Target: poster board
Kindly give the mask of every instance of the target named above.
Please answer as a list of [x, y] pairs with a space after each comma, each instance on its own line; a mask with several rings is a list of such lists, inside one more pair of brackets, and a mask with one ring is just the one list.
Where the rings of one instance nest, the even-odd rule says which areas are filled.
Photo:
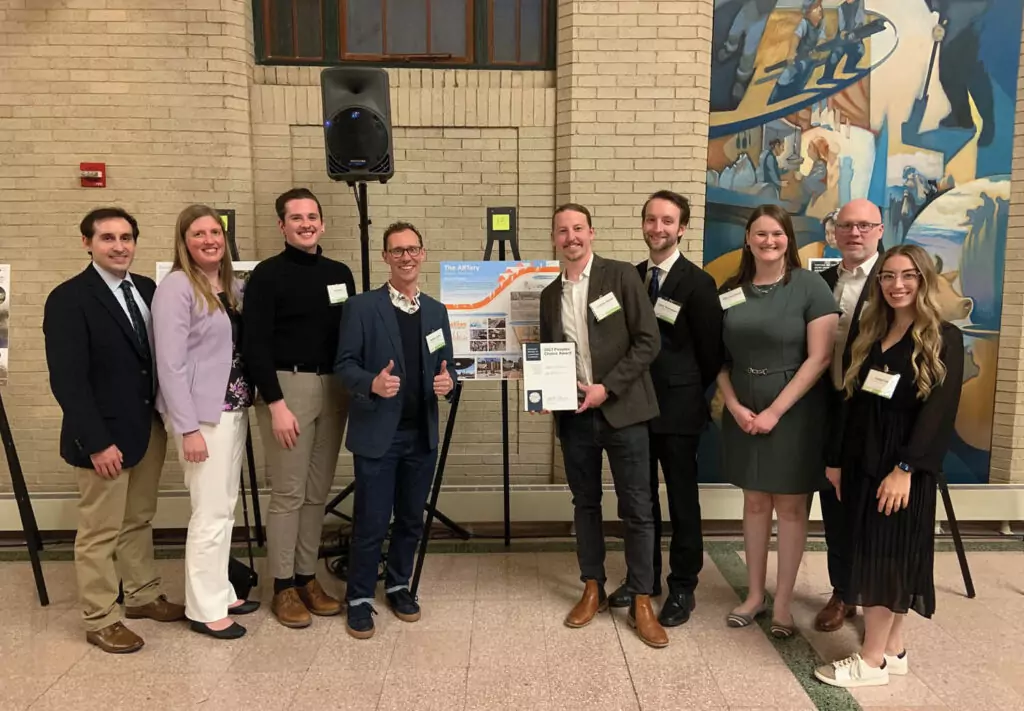
[[829, 258], [823, 257], [821, 258], [812, 258], [808, 259], [808, 269], [813, 272], [820, 273], [841, 262], [841, 258]]
[[[233, 267], [235, 276], [243, 281], [246, 284], [253, 269], [259, 264], [259, 261], [233, 261]], [[161, 281], [171, 270], [173, 262], [156, 262], [155, 277], [155, 281], [158, 286]]]
[[10, 288], [11, 266], [7, 264], [0, 264], [0, 386], [6, 385], [8, 380], [10, 306], [11, 292]]
[[440, 266], [441, 282], [441, 299], [449, 311], [456, 370], [460, 378], [466, 380], [518, 380], [522, 378], [522, 343], [539, 342], [540, 293], [561, 273], [558, 261], [523, 261], [442, 262]]

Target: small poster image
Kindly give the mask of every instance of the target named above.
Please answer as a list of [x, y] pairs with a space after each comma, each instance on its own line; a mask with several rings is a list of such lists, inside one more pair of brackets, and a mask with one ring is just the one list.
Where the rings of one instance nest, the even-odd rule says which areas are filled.
[[560, 268], [558, 261], [530, 261], [508, 262], [481, 261], [477, 262], [441, 262], [441, 299], [448, 309], [458, 376], [465, 380], [518, 380], [523, 378], [522, 357], [522, 344], [539, 342], [540, 294], [545, 287], [559, 276]]
[[6, 385], [8, 380], [10, 305], [11, 293], [10, 289], [11, 267], [6, 264], [0, 264], [0, 386]]
[[[260, 261], [234, 261], [233, 265], [235, 277], [241, 279], [243, 283], [243, 289], [248, 280], [250, 275]], [[158, 285], [164, 277], [172, 270], [173, 262], [156, 262], [155, 281]]]
[[808, 269], [811, 271], [820, 273], [841, 262], [841, 258], [810, 258], [808, 261]]

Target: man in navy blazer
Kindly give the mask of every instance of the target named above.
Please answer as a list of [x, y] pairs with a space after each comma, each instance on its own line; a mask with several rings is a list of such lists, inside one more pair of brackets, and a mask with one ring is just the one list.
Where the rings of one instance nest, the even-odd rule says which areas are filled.
[[373, 636], [372, 608], [382, 546], [393, 511], [395, 520], [388, 552], [385, 586], [387, 603], [399, 620], [415, 623], [421, 612], [408, 587], [418, 540], [423, 533], [423, 514], [437, 459], [438, 431], [438, 397], [450, 397], [456, 378], [448, 314], [445, 306], [419, 290], [418, 283], [421, 265], [426, 255], [421, 233], [410, 223], [398, 222], [385, 229], [383, 259], [390, 266], [391, 276], [382, 288], [350, 298], [344, 310], [335, 370], [351, 396], [346, 446], [354, 455], [355, 496], [347, 591], [347, 632], [361, 640]]

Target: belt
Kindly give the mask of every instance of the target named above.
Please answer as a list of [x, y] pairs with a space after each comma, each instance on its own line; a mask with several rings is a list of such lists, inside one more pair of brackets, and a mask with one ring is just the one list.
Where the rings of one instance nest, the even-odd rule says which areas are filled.
[[333, 369], [328, 367], [312, 364], [275, 364], [275, 369], [279, 371], [289, 371], [295, 373], [306, 373], [320, 375], [332, 374]]
[[802, 363], [800, 364], [782, 366], [771, 368], [758, 369], [750, 367], [744, 369], [748, 375], [763, 376], [798, 370]]

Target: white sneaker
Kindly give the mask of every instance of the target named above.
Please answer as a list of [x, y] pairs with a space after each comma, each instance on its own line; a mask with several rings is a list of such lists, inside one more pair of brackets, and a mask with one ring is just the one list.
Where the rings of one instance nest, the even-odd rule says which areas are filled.
[[889, 672], [887, 668], [875, 668], [868, 665], [858, 653], [849, 657], [815, 669], [815, 677], [822, 682], [836, 687], [851, 688], [888, 685], [889, 679]]
[[890, 675], [894, 675], [903, 676], [908, 674], [908, 656], [905, 649], [900, 655], [896, 656], [884, 655], [886, 665], [886, 669]]

